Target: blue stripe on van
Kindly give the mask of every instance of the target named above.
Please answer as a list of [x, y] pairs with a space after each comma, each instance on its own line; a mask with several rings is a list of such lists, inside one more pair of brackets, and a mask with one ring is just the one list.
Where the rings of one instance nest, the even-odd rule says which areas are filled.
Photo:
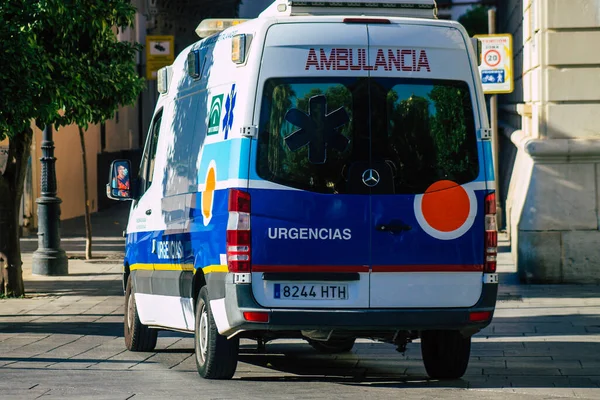
[[[485, 171], [485, 175], [483, 180], [490, 181], [494, 181], [495, 179], [492, 146], [492, 142], [490, 140], [480, 141], [481, 144], [479, 153], [480, 171], [480, 177], [482, 176], [482, 172]], [[484, 155], [482, 158], [482, 154]]]
[[230, 179], [247, 179], [248, 175], [249, 163], [245, 160], [241, 160], [240, 154], [249, 154], [251, 139], [247, 138], [236, 138], [203, 145], [203, 151], [200, 164], [198, 171], [198, 182], [204, 185], [206, 175], [211, 161], [215, 161], [217, 173], [217, 181], [222, 181]]
[[[344, 195], [329, 196], [307, 192], [270, 189], [250, 189], [252, 200], [252, 263], [259, 265], [363, 265], [370, 264], [369, 251], [371, 235], [375, 241], [377, 235], [391, 235], [373, 231], [373, 220], [367, 215], [350, 215], [355, 210], [364, 210], [364, 196]], [[195, 268], [221, 264], [221, 255], [226, 253], [226, 234], [228, 215], [228, 189], [214, 191], [213, 217], [208, 225], [204, 226], [201, 208], [201, 194], [197, 195], [196, 203], [190, 211], [190, 231], [170, 234], [164, 231], [130, 233], [127, 237], [126, 256], [128, 264], [192, 264]], [[377, 264], [402, 265], [426, 264], [430, 265], [483, 264], [483, 231], [485, 190], [475, 191], [479, 211], [471, 229], [455, 240], [438, 240], [429, 235], [420, 228], [414, 212], [410, 212], [415, 195], [381, 196], [382, 201], [393, 202], [397, 207], [406, 210], [401, 217], [404, 224], [411, 226], [411, 231], [395, 235], [390, 245], [405, 248], [400, 257]], [[352, 229], [352, 239], [346, 241], [331, 237], [325, 240], [311, 236], [310, 230], [303, 238], [272, 239], [276, 228], [284, 228], [289, 232], [290, 228], [327, 229]]]

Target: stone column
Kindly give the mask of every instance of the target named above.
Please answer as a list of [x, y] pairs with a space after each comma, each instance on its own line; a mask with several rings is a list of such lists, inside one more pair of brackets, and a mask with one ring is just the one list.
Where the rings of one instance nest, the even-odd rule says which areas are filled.
[[523, 82], [524, 104], [520, 105], [519, 112], [522, 117], [522, 130], [514, 133], [511, 139], [518, 149], [507, 202], [507, 215], [515, 258], [521, 278], [526, 282], [547, 283], [600, 283], [600, 239], [599, 222], [600, 144], [600, 0], [523, 0]]

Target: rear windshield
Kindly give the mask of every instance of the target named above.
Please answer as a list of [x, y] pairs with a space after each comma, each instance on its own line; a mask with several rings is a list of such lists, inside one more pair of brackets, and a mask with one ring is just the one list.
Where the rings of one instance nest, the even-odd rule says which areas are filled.
[[[440, 180], [449, 180], [462, 184], [475, 180], [479, 171], [473, 108], [468, 85], [460, 81], [381, 78], [289, 78], [267, 80], [262, 102], [257, 166], [258, 175], [264, 179], [291, 187], [322, 193], [363, 194], [422, 194], [433, 183]], [[377, 186], [369, 188], [364, 182], [364, 171], [370, 168], [377, 170], [381, 180]]]

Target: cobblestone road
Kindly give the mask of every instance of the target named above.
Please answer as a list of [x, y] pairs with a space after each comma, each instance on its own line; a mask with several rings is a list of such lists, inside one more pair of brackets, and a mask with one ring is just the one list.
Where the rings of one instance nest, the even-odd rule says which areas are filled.
[[408, 399], [441, 398], [535, 399], [560, 397], [600, 399], [600, 294], [598, 286], [540, 286], [502, 285], [497, 309], [492, 325], [474, 338], [471, 362], [466, 375], [462, 380], [440, 382], [427, 379], [420, 355], [420, 343], [410, 344], [405, 355], [396, 352], [394, 346], [365, 340], [358, 342], [351, 353], [331, 356], [318, 354], [302, 341], [278, 341], [268, 344], [266, 354], [255, 353], [253, 342], [243, 342], [238, 371], [232, 381], [204, 381], [195, 372], [192, 337], [181, 334], [161, 332], [156, 351], [151, 353], [132, 353], [125, 350], [122, 335], [122, 299], [119, 260], [91, 263], [71, 259], [69, 276], [60, 278], [31, 277], [26, 258], [25, 275], [28, 294], [26, 299], [0, 300], [0, 399], [62, 398], [126, 399], [148, 398], [257, 399], [386, 399], [402, 397]]

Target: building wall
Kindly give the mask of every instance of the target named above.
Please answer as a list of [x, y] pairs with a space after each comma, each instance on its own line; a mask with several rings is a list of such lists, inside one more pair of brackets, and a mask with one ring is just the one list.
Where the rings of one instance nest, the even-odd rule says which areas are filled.
[[[83, 215], [85, 211], [85, 207], [83, 183], [83, 167], [82, 154], [78, 128], [73, 124], [53, 132], [53, 139], [55, 144], [56, 170], [58, 197], [62, 199], [61, 210], [61, 219], [67, 219]], [[91, 212], [97, 211], [98, 196], [96, 172], [97, 168], [97, 155], [100, 150], [100, 128], [96, 125], [91, 125], [85, 133], [85, 140], [87, 157], [88, 179], [88, 190]], [[32, 164], [33, 168], [32, 175], [33, 190], [31, 194], [36, 198], [40, 197], [40, 182], [41, 164], [39, 160], [42, 155], [40, 146], [42, 138], [42, 131], [34, 127], [34, 138], [32, 148]], [[34, 222], [37, 227], [37, 217], [34, 217]], [[34, 213], [38, 211], [35, 208]]]
[[274, 0], [251, 0], [249, 1], [247, 0], [242, 2], [242, 3], [239, 7], [239, 14], [240, 18], [255, 18], [266, 8], [271, 4], [272, 4]]
[[512, 35], [513, 41], [514, 91], [510, 94], [505, 94], [498, 96], [499, 106], [499, 114], [500, 120], [509, 125], [509, 129], [505, 129], [505, 132], [509, 134], [513, 131], [521, 128], [521, 117], [517, 110], [517, 105], [523, 103], [524, 95], [523, 86], [524, 88], [524, 51], [523, 28], [523, 0], [504, 0], [500, 2], [497, 11], [497, 21], [496, 28], [498, 33], [508, 33]]
[[[514, 255], [522, 278], [530, 282], [600, 283], [600, 233], [599, 229], [600, 191], [600, 50], [600, 0], [523, 0], [520, 11], [523, 36], [522, 102], [517, 108], [521, 121], [521, 128], [510, 136], [518, 152], [511, 180], [507, 206]], [[516, 26], [518, 19], [505, 21], [508, 26]], [[516, 94], [513, 101], [519, 101]]]

